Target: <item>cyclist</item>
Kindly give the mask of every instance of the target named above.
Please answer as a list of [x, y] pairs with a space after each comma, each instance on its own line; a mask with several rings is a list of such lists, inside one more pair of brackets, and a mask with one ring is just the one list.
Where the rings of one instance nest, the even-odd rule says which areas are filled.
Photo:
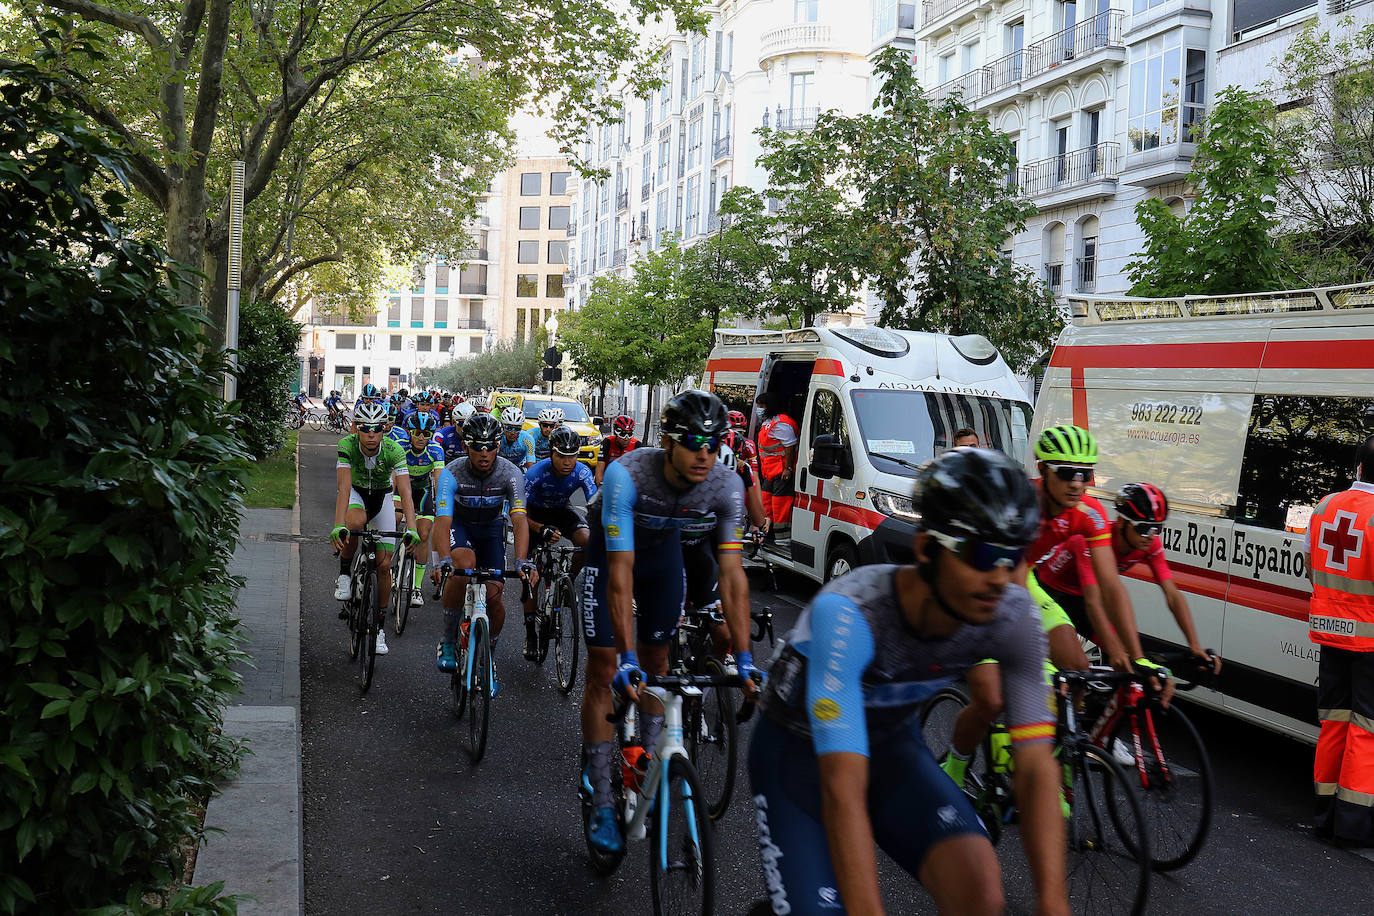
[[[517, 566], [526, 576], [533, 567], [528, 560], [528, 530], [526, 519], [524, 480], [516, 468], [496, 454], [502, 433], [500, 423], [488, 414], [473, 417], [465, 426], [466, 455], [449, 463], [439, 474], [435, 524], [431, 537], [436, 544], [448, 544], [448, 550], [441, 549], [440, 567], [503, 569], [505, 564], [503, 508], [508, 504], [514, 533], [514, 548]], [[438, 670], [450, 672], [456, 669], [455, 643], [466, 593], [467, 577], [451, 576], [443, 593], [444, 627], [437, 657]], [[486, 585], [493, 646], [505, 623], [505, 610], [500, 598], [503, 582], [491, 582]], [[431, 575], [437, 585], [438, 568]]]
[[306, 395], [302, 392], [298, 391], [290, 401], [295, 407], [299, 416], [304, 419], [307, 409], [307, 402]]
[[[1190, 653], [1197, 658], [1199, 667], [1219, 674], [1221, 660], [1201, 645], [1187, 601], [1172, 578], [1160, 534], [1169, 512], [1168, 500], [1162, 490], [1150, 483], [1130, 483], [1121, 488], [1114, 498], [1117, 518], [1111, 528], [1111, 544], [1117, 571], [1123, 573], [1141, 563], [1147, 565], [1164, 594], [1167, 606], [1184, 636]], [[1086, 609], [1091, 602], [1102, 604], [1090, 552], [1082, 535], [1076, 535], [1057, 545], [1040, 561], [1035, 573], [1038, 584], [1066, 613], [1079, 632], [1090, 637], [1094, 636]]]
[[[725, 436], [725, 448], [729, 450], [730, 456], [727, 465], [736, 471], [745, 487], [747, 515], [749, 521], [753, 528], [765, 531], [769, 523], [763, 508], [757, 474], [750, 460], [746, 457], [750, 452], [749, 447], [753, 443], [742, 434], [733, 429]], [[725, 460], [724, 450], [721, 459]]]
[[1003, 902], [998, 860], [968, 797], [942, 774], [921, 735], [918, 710], [931, 694], [984, 656], [999, 657], [1008, 701], [1011, 736], [1016, 755], [1015, 789], [1022, 804], [1022, 832], [1041, 914], [1067, 914], [1064, 824], [1059, 804], [1061, 768], [1051, 753], [1054, 725], [1042, 662], [1047, 647], [1032, 598], [1014, 581], [1040, 519], [1035, 492], [1020, 467], [1000, 452], [965, 448], [948, 451], [919, 472], [913, 499], [922, 524], [913, 541], [915, 565], [867, 565], [827, 584], [803, 612], [772, 669], [749, 751], [749, 770], [756, 801], [760, 851], [773, 913], [882, 913], [875, 843], [925, 886], [943, 913], [1001, 913]]
[[[394, 505], [390, 496], [394, 488], [406, 519], [415, 519], [410, 477], [402, 447], [385, 437], [385, 411], [379, 403], [366, 402], [355, 411], [354, 420], [357, 432], [339, 440], [336, 470], [337, 496], [331, 542], [340, 556], [340, 573], [336, 584], [335, 599], [343, 601], [349, 598], [351, 560], [357, 548], [357, 539], [347, 533], [369, 525], [377, 530], [390, 531], [396, 528]], [[389, 605], [391, 585], [390, 566], [394, 539], [385, 538], [377, 555], [379, 608]], [[419, 533], [408, 527], [404, 536], [409, 547], [419, 543]], [[379, 626], [376, 653], [385, 655], [388, 651], [383, 633]]]
[[551, 437], [554, 430], [563, 424], [565, 417], [564, 411], [560, 408], [550, 407], [541, 410], [537, 416], [538, 428], [538, 433], [534, 438], [534, 449], [536, 461], [548, 458], [551, 452]]
[[640, 445], [640, 441], [633, 436], [635, 424], [631, 417], [623, 415], [615, 418], [612, 425], [613, 435], [604, 437], [601, 443], [598, 460], [593, 478], [599, 487], [602, 483], [607, 466], [625, 453], [634, 449]]
[[354, 408], [355, 411], [364, 404], [370, 402], [375, 402], [381, 400], [381, 393], [377, 387], [373, 383], [369, 382], [364, 385], [355, 403]]
[[385, 405], [390, 426], [387, 433], [388, 437], [394, 440], [404, 448], [409, 446], [409, 435], [404, 426], [400, 414], [398, 403], [394, 395]]
[[[598, 491], [591, 471], [577, 459], [580, 448], [580, 437], [572, 428], [560, 427], [553, 432], [551, 457], [537, 463], [526, 472], [525, 479], [528, 523], [533, 535], [549, 534], [551, 541], [566, 536], [576, 547], [585, 547], [588, 541], [589, 529], [584, 514], [570, 504], [570, 497], [580, 488], [586, 499], [591, 500]], [[538, 660], [538, 649], [535, 628], [536, 602], [532, 594], [524, 603], [524, 617], [526, 636], [524, 655], [529, 660]], [[575, 561], [572, 573], [576, 574], [581, 565]], [[506, 414], [517, 408], [507, 407]]]
[[329, 394], [323, 401], [328, 413], [328, 417], [331, 422], [341, 418], [342, 401], [337, 391], [331, 390]]
[[417, 513], [414, 525], [420, 537], [420, 543], [427, 549], [417, 550], [410, 605], [417, 606], [423, 605], [422, 585], [428, 559], [428, 547], [435, 514], [435, 502], [438, 474], [445, 464], [443, 450], [431, 441], [438, 425], [432, 413], [417, 409], [404, 421], [408, 438], [404, 451], [411, 482], [412, 496]]
[[[721, 595], [735, 645], [740, 647], [736, 663], [750, 698], [757, 692], [750, 676], [759, 675], [750, 652], [748, 585], [741, 561], [743, 489], [736, 474], [717, 464], [717, 453], [727, 427], [725, 405], [713, 394], [689, 389], [670, 398], [663, 411], [661, 448], [640, 447], [609, 466], [603, 487], [589, 504], [590, 532], [581, 598], [587, 657], [581, 720], [584, 764], [581, 789], [595, 807], [588, 825], [588, 843], [609, 854], [625, 848], [611, 795], [613, 726], [605, 720], [612, 707], [611, 686], [637, 703], [641, 697], [635, 687], [645, 671], [666, 672], [668, 643], [675, 633], [684, 606], [683, 557], [679, 531], [684, 524], [714, 525]], [[642, 710], [644, 748], [654, 748], [663, 723], [662, 711]]]
[[472, 405], [459, 403], [454, 409], [451, 424], [441, 429], [435, 438], [435, 442], [444, 450], [446, 461], [450, 462], [466, 454], [463, 436], [464, 422], [476, 412]]
[[521, 408], [513, 405], [504, 408], [500, 417], [503, 429], [503, 437], [500, 449], [501, 456], [512, 462], [524, 473], [535, 463], [535, 448], [534, 437], [531, 432], [524, 430], [525, 417]]

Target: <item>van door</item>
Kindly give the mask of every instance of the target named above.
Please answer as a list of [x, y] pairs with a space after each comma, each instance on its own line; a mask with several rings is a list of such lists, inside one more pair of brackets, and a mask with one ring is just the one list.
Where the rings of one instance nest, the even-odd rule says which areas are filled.
[[856, 505], [855, 493], [856, 487], [853, 461], [838, 475], [824, 479], [812, 476], [808, 469], [812, 445], [819, 435], [832, 435], [853, 454], [852, 440], [848, 427], [843, 397], [840, 392], [827, 386], [815, 386], [806, 411], [799, 448], [795, 484], [796, 493], [792, 529], [792, 557], [798, 562], [810, 566], [819, 579], [829, 578], [827, 566], [832, 560], [846, 559], [850, 566], [856, 565], [856, 546], [861, 538], [845, 509]]

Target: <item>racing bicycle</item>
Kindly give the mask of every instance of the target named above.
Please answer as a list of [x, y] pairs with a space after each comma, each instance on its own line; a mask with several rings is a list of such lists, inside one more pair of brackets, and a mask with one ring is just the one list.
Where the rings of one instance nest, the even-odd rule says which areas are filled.
[[537, 664], [543, 665], [552, 643], [557, 681], [562, 694], [569, 694], [576, 681], [580, 639], [577, 624], [572, 574], [572, 557], [580, 548], [567, 545], [556, 546], [556, 540], [551, 538], [554, 529], [546, 526], [530, 558], [536, 565], [543, 589], [536, 608]]
[[414, 585], [415, 563], [414, 549], [426, 549], [426, 544], [420, 544], [415, 548], [408, 547], [403, 539], [397, 544], [391, 568], [392, 576], [391, 609], [393, 613], [394, 631], [397, 636], [402, 635], [407, 624], [411, 606], [411, 597], [418, 587]]
[[456, 717], [461, 719], [471, 706], [468, 718], [469, 753], [473, 763], [481, 762], [487, 746], [491, 698], [497, 690], [487, 605], [486, 583], [521, 577], [519, 570], [499, 570], [467, 569], [452, 571], [454, 575], [469, 577], [461, 619], [456, 669], [451, 676], [450, 684], [454, 699]]
[[372, 683], [375, 669], [377, 633], [383, 622], [377, 573], [377, 555], [384, 538], [399, 538], [401, 531], [349, 530], [349, 535], [360, 540], [350, 568], [349, 598], [344, 602], [344, 616], [347, 621], [350, 635], [350, 659], [357, 662], [356, 678], [361, 692], [368, 692]]

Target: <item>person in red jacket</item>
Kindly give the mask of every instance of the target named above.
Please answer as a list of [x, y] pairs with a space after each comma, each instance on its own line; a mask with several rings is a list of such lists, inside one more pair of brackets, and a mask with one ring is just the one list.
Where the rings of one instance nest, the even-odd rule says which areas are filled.
[[603, 478], [608, 465], [626, 453], [635, 449], [642, 443], [633, 436], [635, 424], [633, 418], [622, 414], [613, 421], [612, 428], [613, 435], [604, 437], [601, 443], [597, 465], [594, 470], [594, 480], [599, 488], [602, 484]]
[[1356, 479], [1349, 490], [1328, 495], [1319, 502], [1309, 522], [1304, 544], [1309, 552], [1308, 571], [1313, 587], [1309, 616], [1309, 638], [1320, 647], [1318, 690], [1318, 714], [1321, 724], [1314, 764], [1314, 781], [1319, 809], [1314, 832], [1343, 846], [1374, 846], [1374, 542], [1374, 435], [1366, 438], [1356, 452]]
[[758, 440], [761, 484], [764, 509], [775, 527], [789, 525], [794, 501], [794, 488], [793, 479], [799, 443], [799, 423], [782, 411], [778, 396], [772, 392], [763, 392], [757, 402], [763, 413], [764, 421], [759, 429]]

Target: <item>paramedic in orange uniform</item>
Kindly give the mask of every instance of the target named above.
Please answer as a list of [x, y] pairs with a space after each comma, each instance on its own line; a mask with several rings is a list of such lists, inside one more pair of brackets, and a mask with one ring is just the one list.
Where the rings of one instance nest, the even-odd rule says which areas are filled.
[[1322, 723], [1313, 768], [1318, 805], [1316, 833], [1345, 846], [1374, 846], [1374, 482], [1374, 439], [1371, 435], [1356, 451], [1356, 480], [1349, 490], [1328, 495], [1318, 504], [1308, 526], [1306, 540], [1313, 591], [1310, 607], [1310, 639], [1321, 646], [1318, 688], [1318, 717]]
[[793, 477], [798, 450], [799, 426], [795, 420], [781, 411], [778, 396], [771, 392], [763, 392], [757, 402], [762, 411], [763, 421], [758, 434], [758, 444], [763, 504], [766, 513], [775, 526], [790, 524], [794, 496]]

